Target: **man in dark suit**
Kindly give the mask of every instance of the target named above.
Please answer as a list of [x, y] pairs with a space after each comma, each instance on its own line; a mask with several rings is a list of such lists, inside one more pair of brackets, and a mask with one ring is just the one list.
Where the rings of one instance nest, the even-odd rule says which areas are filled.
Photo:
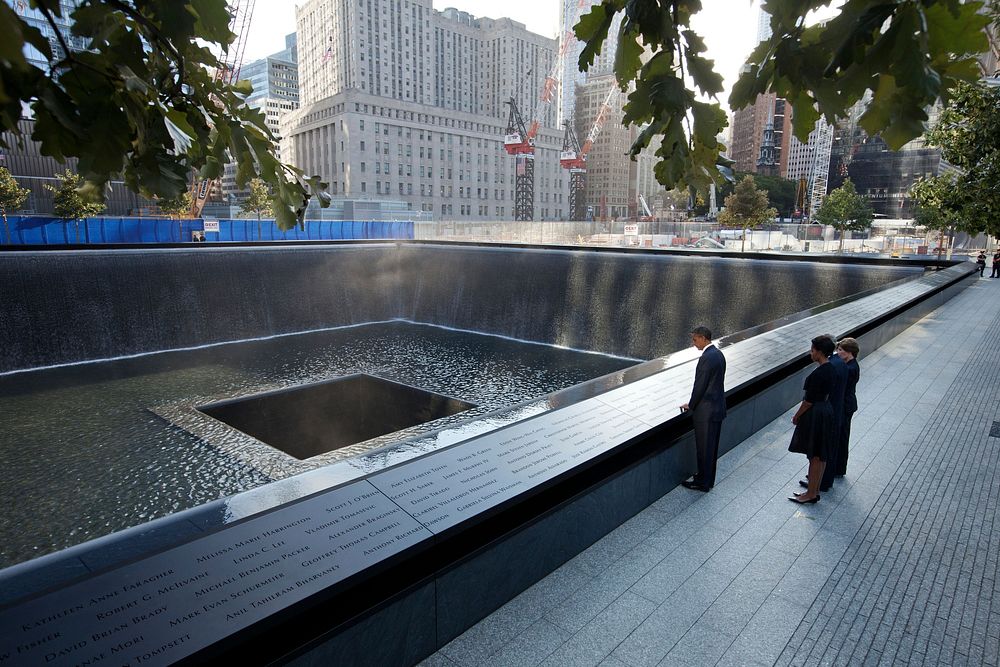
[[726, 414], [726, 407], [724, 383], [726, 364], [725, 356], [711, 341], [712, 334], [708, 328], [699, 326], [691, 331], [691, 341], [702, 353], [696, 368], [693, 388], [690, 401], [681, 406], [682, 411], [690, 411], [694, 425], [698, 473], [692, 478], [681, 483], [687, 488], [707, 492], [714, 486], [719, 442], [722, 422]]

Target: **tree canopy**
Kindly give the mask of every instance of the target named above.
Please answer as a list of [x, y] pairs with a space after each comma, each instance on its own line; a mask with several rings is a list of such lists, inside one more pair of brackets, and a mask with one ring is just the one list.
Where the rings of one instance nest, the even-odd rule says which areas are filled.
[[[804, 142], [818, 117], [834, 123], [870, 90], [873, 99], [859, 122], [870, 135], [880, 134], [893, 149], [922, 134], [928, 117], [925, 109], [941, 99], [945, 101], [958, 82], [975, 80], [980, 76], [975, 56], [988, 48], [983, 28], [997, 16], [977, 0], [897, 0], [886, 2], [850, 1], [841, 6], [839, 15], [822, 25], [806, 26], [806, 14], [828, 4], [830, 0], [763, 0], [762, 7], [770, 16], [771, 37], [754, 50], [728, 101], [735, 110], [751, 104], [761, 93], [772, 92], [786, 99], [793, 109], [795, 135]], [[660, 159], [653, 172], [667, 189], [680, 184], [705, 189], [711, 179], [717, 180], [721, 146], [716, 138], [728, 122], [718, 102], [704, 101], [723, 92], [723, 80], [705, 56], [705, 41], [692, 29], [692, 18], [701, 8], [701, 0], [603, 0], [581, 18], [574, 31], [585, 44], [578, 63], [585, 72], [600, 54], [616, 15], [622, 13], [613, 68], [620, 88], [631, 91], [624, 109], [624, 122], [643, 127], [629, 151], [633, 158], [654, 139], [660, 143], [654, 152]]]
[[[733, 181], [726, 180], [717, 186], [716, 195], [717, 201], [722, 202], [734, 191], [735, 185], [748, 175], [752, 177], [757, 188], [765, 192], [767, 196], [769, 206], [775, 208], [779, 216], [789, 217], [794, 213], [797, 182], [777, 176], [769, 176], [753, 173], [737, 172]], [[704, 215], [708, 214], [709, 206], [706, 197], [701, 197], [692, 210], [695, 215]]]
[[[234, 42], [226, 0], [81, 0], [72, 14], [72, 34], [83, 40], [86, 49], [73, 51], [57, 20], [63, 10], [58, 0], [29, 0], [46, 19], [59, 47], [54, 49], [42, 32], [23, 21], [9, 4], [0, 2], [0, 128], [22, 139], [17, 123], [22, 114], [22, 103], [28, 105], [35, 120], [32, 138], [40, 142], [42, 153], [60, 160], [75, 156], [84, 182], [80, 193], [93, 200], [103, 200], [108, 180], [119, 173], [129, 188], [148, 197], [173, 198], [188, 187], [194, 169], [202, 179], [217, 179], [230, 157], [238, 164], [236, 178], [241, 187], [257, 174], [273, 187], [278, 224], [286, 230], [299, 222], [309, 197], [316, 196], [326, 205], [325, 183], [277, 160], [273, 138], [261, 113], [244, 104], [251, 87], [244, 81], [228, 86], [212, 74], [224, 65], [216, 55]], [[26, 43], [38, 50], [47, 62], [43, 67], [29, 61], [23, 53]]]
[[11, 243], [11, 237], [7, 217], [8, 211], [15, 211], [21, 208], [30, 194], [30, 190], [26, 188], [21, 188], [8, 169], [4, 167], [0, 167], [0, 214], [3, 220], [5, 232], [6, 243]]
[[[757, 189], [753, 176], [747, 174], [735, 187], [734, 192], [725, 198], [725, 209], [720, 212], [718, 220], [721, 225], [745, 229], [753, 229], [767, 222], [773, 221], [777, 214], [777, 210], [768, 206], [768, 197], [766, 192]], [[745, 233], [741, 250], [745, 250]]]
[[60, 182], [60, 186], [45, 185], [44, 187], [53, 193], [54, 212], [57, 216], [66, 220], [77, 220], [99, 214], [105, 209], [104, 204], [90, 200], [80, 193], [83, 177], [68, 170], [61, 174], [54, 175]]
[[842, 186], [829, 193], [824, 199], [814, 218], [817, 223], [831, 226], [841, 232], [840, 241], [840, 250], [843, 250], [845, 231], [864, 231], [870, 229], [873, 219], [873, 211], [867, 200], [858, 194], [852, 181], [848, 177]]
[[955, 89], [950, 105], [943, 110], [935, 127], [926, 134], [929, 144], [942, 148], [942, 158], [957, 169], [956, 174], [940, 176], [928, 183], [919, 183], [914, 186], [914, 195], [920, 204], [940, 208], [963, 230], [973, 234], [984, 232], [994, 236], [1000, 236], [1000, 136], [1000, 89], [980, 84], [961, 84]]
[[162, 199], [158, 200], [157, 204], [161, 212], [171, 216], [179, 217], [189, 214], [192, 204], [193, 197], [189, 190], [185, 190], [175, 197]]
[[241, 204], [241, 211], [244, 213], [255, 213], [259, 221], [261, 218], [261, 213], [271, 210], [271, 197], [266, 183], [263, 180], [259, 179], [252, 179], [249, 184], [249, 193], [247, 199]]
[[952, 228], [967, 230], [970, 226], [964, 218], [965, 198], [957, 185], [957, 174], [951, 173], [919, 179], [911, 188], [909, 194], [916, 202], [915, 220], [917, 224], [935, 230], [948, 230]]

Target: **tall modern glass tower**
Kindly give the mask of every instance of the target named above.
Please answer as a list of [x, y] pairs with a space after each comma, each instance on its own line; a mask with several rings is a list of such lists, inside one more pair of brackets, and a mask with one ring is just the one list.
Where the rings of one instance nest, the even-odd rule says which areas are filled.
[[[589, 71], [585, 73], [579, 70], [579, 58], [583, 48], [583, 43], [577, 40], [573, 32], [573, 26], [579, 21], [581, 16], [590, 11], [590, 7], [601, 2], [599, 0], [560, 0], [560, 22], [559, 45], [562, 54], [558, 72], [560, 80], [558, 108], [559, 112], [559, 121], [575, 119], [576, 113], [575, 107], [576, 87], [583, 84], [591, 77], [604, 77], [613, 71], [614, 54], [617, 48], [617, 36], [622, 17], [621, 13], [617, 15], [600, 54], [595, 60]], [[563, 41], [569, 42], [569, 46], [563, 49]]]

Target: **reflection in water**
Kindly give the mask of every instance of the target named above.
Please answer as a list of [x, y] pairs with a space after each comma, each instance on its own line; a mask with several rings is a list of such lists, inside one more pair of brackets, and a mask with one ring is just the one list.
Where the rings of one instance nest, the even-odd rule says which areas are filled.
[[[632, 365], [630, 360], [429, 327], [390, 323], [48, 370], [0, 377], [0, 414], [4, 415], [0, 444], [0, 500], [5, 512], [0, 527], [0, 568], [269, 482], [272, 475], [225, 452], [226, 439], [243, 437], [224, 425], [206, 442], [156, 416], [151, 410], [169, 404], [196, 405], [207, 401], [327, 379], [353, 373], [367, 373], [466, 400], [478, 406], [471, 411], [422, 426], [424, 434], [444, 424], [454, 424]], [[463, 428], [451, 430], [364, 457], [360, 465], [374, 468], [471, 434]], [[488, 420], [468, 426], [476, 432], [491, 428]]]

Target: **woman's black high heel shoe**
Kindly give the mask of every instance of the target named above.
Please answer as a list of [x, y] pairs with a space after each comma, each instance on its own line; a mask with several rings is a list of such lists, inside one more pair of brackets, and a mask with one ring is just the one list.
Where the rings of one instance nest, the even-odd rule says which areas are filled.
[[787, 498], [788, 500], [797, 504], [815, 504], [820, 500], [821, 496], [819, 495], [809, 500], [800, 500], [797, 493], [795, 496]]

